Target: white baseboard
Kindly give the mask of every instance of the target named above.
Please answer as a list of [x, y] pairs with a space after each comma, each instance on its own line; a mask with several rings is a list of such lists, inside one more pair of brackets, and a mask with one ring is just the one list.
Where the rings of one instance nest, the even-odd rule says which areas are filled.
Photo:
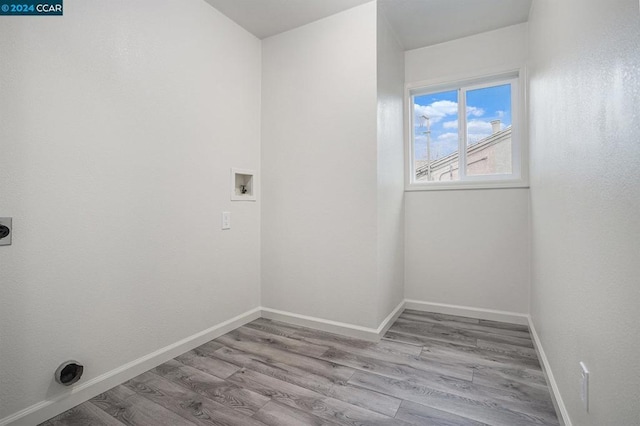
[[67, 393], [50, 400], [43, 401], [0, 420], [0, 426], [31, 426], [36, 425], [92, 398], [97, 395], [171, 359], [256, 319], [261, 317], [375, 342], [379, 341], [389, 328], [406, 308], [416, 310], [528, 325], [531, 329], [534, 342], [549, 382], [558, 411], [564, 418], [565, 426], [571, 426], [567, 413], [537, 335], [528, 315], [510, 312], [411, 300], [404, 300], [398, 304], [376, 329], [263, 307], [256, 308], [124, 365], [72, 388]]
[[361, 339], [371, 341], [378, 341], [376, 329], [314, 317], [263, 307], [262, 310], [262, 317], [268, 319], [324, 331], [328, 332]]
[[400, 314], [404, 308], [404, 301], [402, 301], [396, 307], [383, 321], [377, 329], [340, 322], [314, 317], [263, 307], [262, 310], [262, 317], [264, 318], [283, 322], [333, 333], [355, 338], [376, 342], [380, 340], [382, 336]]
[[402, 313], [406, 307], [406, 300], [402, 300], [404, 301], [400, 302], [381, 324], [378, 328], [377, 332], [379, 336], [379, 340], [384, 335]]
[[40, 402], [0, 420], [0, 426], [34, 426], [49, 419], [161, 364], [192, 349], [231, 331], [260, 317], [277, 320], [307, 327], [371, 341], [378, 341], [401, 313], [404, 307], [403, 300], [387, 317], [377, 329], [295, 314], [262, 307], [256, 308], [235, 317], [119, 367], [79, 385], [71, 387], [68, 392], [50, 400]]
[[463, 306], [434, 303], [406, 299], [404, 308], [408, 309], [461, 316], [473, 318], [505, 322], [524, 325], [528, 325], [537, 355], [542, 365], [542, 369], [544, 373], [551, 392], [552, 400], [562, 426], [573, 426], [565, 405], [563, 401], [549, 363], [530, 315], [524, 314]]
[[551, 390], [552, 401], [559, 416], [559, 420], [562, 426], [572, 426], [572, 423], [565, 405], [562, 399], [558, 386], [551, 369], [549, 361], [544, 351], [540, 340], [532, 320], [530, 316], [528, 317], [530, 331], [538, 357], [542, 365], [542, 367], [547, 383]]
[[231, 331], [260, 317], [262, 309], [256, 308], [251, 310], [219, 324], [174, 343], [103, 374], [77, 386], [73, 386], [68, 392], [53, 399], [40, 402], [5, 418], [0, 420], [0, 426], [10, 425], [15, 426], [34, 426], [98, 395], [136, 376], [192, 349]]
[[488, 320], [524, 325], [529, 325], [528, 315], [520, 313], [487, 309], [464, 306], [435, 303], [406, 299], [404, 308], [428, 312], [439, 313]]

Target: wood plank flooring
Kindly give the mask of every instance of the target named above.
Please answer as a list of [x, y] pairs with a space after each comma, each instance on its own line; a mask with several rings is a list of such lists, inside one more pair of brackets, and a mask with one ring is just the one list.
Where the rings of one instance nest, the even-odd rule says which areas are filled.
[[116, 387], [42, 424], [46, 426], [104, 425], [108, 426], [207, 425], [231, 426], [368, 425], [508, 426], [559, 425], [545, 380], [526, 326], [445, 315], [405, 310], [378, 344], [263, 319], [259, 319], [201, 346]]

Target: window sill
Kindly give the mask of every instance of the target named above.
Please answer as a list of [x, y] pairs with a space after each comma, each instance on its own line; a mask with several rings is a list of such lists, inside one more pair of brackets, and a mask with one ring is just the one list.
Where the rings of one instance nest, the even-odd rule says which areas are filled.
[[437, 191], [462, 190], [485, 189], [504, 189], [525, 188], [529, 188], [529, 183], [522, 180], [512, 181], [503, 181], [472, 181], [453, 183], [416, 183], [405, 185], [405, 192], [422, 191]]

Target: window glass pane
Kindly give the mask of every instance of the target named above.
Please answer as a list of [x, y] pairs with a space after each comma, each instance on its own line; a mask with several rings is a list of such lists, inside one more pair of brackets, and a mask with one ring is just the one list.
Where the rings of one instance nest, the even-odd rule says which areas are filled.
[[458, 147], [459, 143], [458, 126], [458, 90], [416, 96], [414, 98], [414, 156], [416, 181], [445, 181], [458, 180]]
[[511, 137], [512, 129], [511, 83], [474, 90], [466, 91], [467, 147], [467, 160], [466, 171], [467, 175], [481, 175], [512, 174], [512, 141]]

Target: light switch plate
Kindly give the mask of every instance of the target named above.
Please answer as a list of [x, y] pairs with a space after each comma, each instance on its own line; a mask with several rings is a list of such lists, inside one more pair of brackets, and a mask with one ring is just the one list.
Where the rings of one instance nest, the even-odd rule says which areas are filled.
[[11, 245], [12, 241], [12, 235], [13, 231], [12, 224], [12, 218], [8, 218], [4, 217], [6, 218], [0, 218], [0, 225], [8, 227], [10, 231], [8, 235], [4, 238], [0, 239], [0, 246]]
[[222, 230], [227, 230], [231, 229], [231, 225], [230, 212], [222, 212]]

